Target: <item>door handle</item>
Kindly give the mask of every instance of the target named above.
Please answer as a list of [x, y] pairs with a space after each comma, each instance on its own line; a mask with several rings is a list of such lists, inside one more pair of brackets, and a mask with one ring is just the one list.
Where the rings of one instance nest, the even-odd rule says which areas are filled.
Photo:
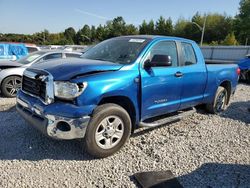
[[178, 71], [178, 72], [175, 73], [175, 77], [182, 77], [183, 75], [183, 73]]

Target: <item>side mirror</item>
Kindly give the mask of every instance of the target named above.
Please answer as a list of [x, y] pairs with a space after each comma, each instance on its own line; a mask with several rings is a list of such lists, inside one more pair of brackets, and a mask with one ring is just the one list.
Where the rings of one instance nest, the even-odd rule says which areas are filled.
[[171, 56], [167, 55], [156, 55], [158, 54], [154, 55], [151, 61], [149, 60], [145, 61], [144, 66], [145, 68], [156, 67], [161, 67], [172, 66], [172, 61]]

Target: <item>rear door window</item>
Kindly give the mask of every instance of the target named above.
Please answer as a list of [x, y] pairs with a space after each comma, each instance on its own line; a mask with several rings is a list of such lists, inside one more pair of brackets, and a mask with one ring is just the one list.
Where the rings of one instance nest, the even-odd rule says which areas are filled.
[[197, 63], [196, 55], [195, 54], [192, 44], [183, 42], [181, 44], [181, 48], [183, 56], [184, 66], [192, 65]]

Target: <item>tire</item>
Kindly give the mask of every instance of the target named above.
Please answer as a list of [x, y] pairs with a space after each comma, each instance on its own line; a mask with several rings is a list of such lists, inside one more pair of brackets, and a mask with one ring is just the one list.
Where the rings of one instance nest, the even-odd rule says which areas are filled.
[[218, 114], [226, 110], [228, 106], [228, 99], [229, 95], [227, 90], [224, 87], [220, 86], [219, 86], [216, 92], [216, 94], [214, 98], [213, 103], [209, 104], [206, 104], [206, 107], [207, 111], [213, 114]]
[[98, 106], [94, 112], [87, 129], [84, 140], [84, 144], [86, 149], [89, 154], [97, 158], [102, 158], [107, 157], [113, 154], [122, 148], [123, 145], [125, 144], [131, 133], [131, 120], [129, 115], [125, 109], [120, 106], [115, 104], [109, 103], [110, 104], [105, 104]]
[[2, 93], [4, 96], [9, 98], [16, 97], [17, 92], [21, 87], [22, 80], [21, 77], [17, 76], [10, 76], [6, 78], [5, 78], [2, 83], [1, 85], [1, 89]]

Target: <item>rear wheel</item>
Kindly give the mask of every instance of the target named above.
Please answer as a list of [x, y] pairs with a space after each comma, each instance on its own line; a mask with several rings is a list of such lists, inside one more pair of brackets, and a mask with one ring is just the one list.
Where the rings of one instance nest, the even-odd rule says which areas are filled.
[[131, 131], [131, 122], [130, 117], [126, 110], [120, 106], [115, 104], [104, 104], [99, 106], [98, 106], [96, 110], [94, 111], [93, 116], [88, 126], [84, 139], [87, 152], [96, 157], [101, 158], [109, 156], [113, 154], [119, 150], [126, 142], [130, 135]]
[[7, 97], [11, 98], [12, 97], [16, 97], [17, 92], [21, 87], [21, 81], [22, 83], [21, 77], [17, 76], [10, 76], [6, 78], [5, 78], [2, 83], [1, 88], [1, 90], [4, 96]]
[[211, 113], [216, 114], [218, 114], [226, 110], [228, 106], [227, 107], [228, 99], [229, 95], [227, 90], [224, 87], [220, 86], [219, 86], [216, 92], [215, 99], [214, 97], [213, 103], [209, 104], [206, 105], [206, 109]]

